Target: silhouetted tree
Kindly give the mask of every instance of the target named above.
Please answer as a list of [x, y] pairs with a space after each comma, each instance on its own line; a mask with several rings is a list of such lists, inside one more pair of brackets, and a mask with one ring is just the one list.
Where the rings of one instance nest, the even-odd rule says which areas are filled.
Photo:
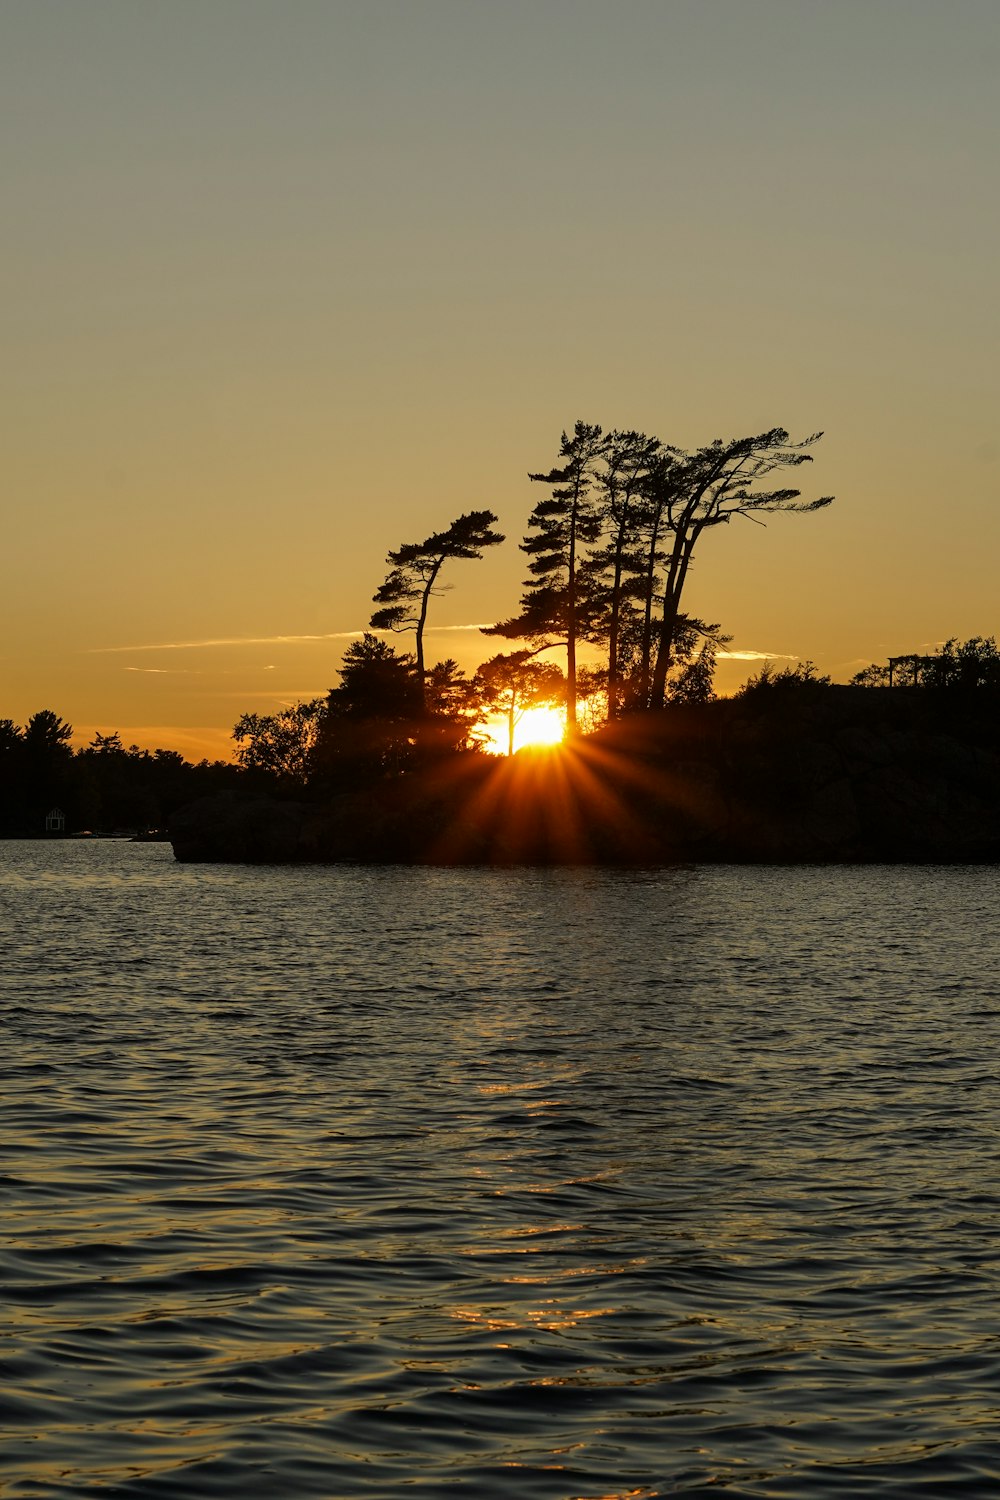
[[776, 693], [792, 693], [805, 689], [825, 688], [831, 685], [830, 675], [820, 673], [811, 659], [791, 665], [779, 668], [769, 661], [765, 663], [758, 673], [750, 677], [735, 696], [745, 698]]
[[[714, 695], [714, 675], [717, 651], [733, 639], [716, 623], [709, 623], [682, 613], [676, 623], [670, 669], [665, 690], [665, 700], [671, 702], [709, 701]], [[620, 644], [620, 686], [622, 706], [628, 713], [648, 708], [648, 659], [645, 653], [646, 637], [644, 613], [629, 611], [625, 618]]]
[[474, 743], [474, 730], [481, 713], [475, 688], [454, 659], [449, 658], [434, 665], [426, 674], [424, 690], [425, 719], [419, 728], [419, 739], [423, 747], [432, 754], [471, 748]]
[[398, 653], [389, 643], [369, 632], [346, 649], [340, 669], [341, 685], [329, 692], [319, 726], [312, 759], [314, 774], [322, 781], [365, 780], [402, 771], [413, 765], [418, 722], [423, 715], [423, 697], [413, 655]]
[[369, 632], [365, 632], [361, 639], [351, 643], [345, 651], [340, 669], [341, 685], [332, 691], [343, 714], [357, 719], [378, 718], [411, 721], [420, 703], [420, 691], [414, 656], [408, 653], [400, 654], [392, 645]]
[[668, 680], [666, 688], [666, 701], [677, 704], [707, 703], [715, 699], [714, 680], [717, 652], [720, 646], [729, 642], [731, 637], [723, 633], [718, 625], [706, 625], [700, 620], [682, 617], [680, 633], [675, 638], [673, 675]]
[[785, 429], [775, 428], [763, 433], [726, 442], [717, 440], [686, 457], [678, 470], [667, 474], [663, 509], [671, 540], [666, 563], [655, 663], [650, 686], [650, 707], [660, 707], [664, 700], [682, 594], [696, 545], [705, 529], [730, 522], [737, 515], [756, 520], [777, 512], [812, 512], [832, 503], [832, 495], [799, 504], [799, 489], [759, 487], [772, 473], [810, 463], [812, 456], [807, 450], [823, 435], [818, 432], [798, 443], [792, 443]]
[[564, 642], [567, 654], [566, 691], [567, 733], [576, 730], [577, 644], [588, 632], [588, 598], [582, 566], [585, 545], [595, 541], [600, 534], [601, 522], [592, 491], [596, 466], [607, 446], [600, 426], [576, 422], [572, 436], [563, 432], [559, 456], [564, 462], [547, 473], [531, 473], [529, 479], [552, 486], [550, 496], [536, 504], [528, 523], [531, 529], [520, 546], [529, 555], [529, 572], [520, 615], [489, 628], [483, 633], [531, 641], [534, 653]]
[[630, 620], [629, 625], [635, 667], [630, 685], [630, 707], [646, 709], [649, 705], [654, 654], [657, 600], [661, 591], [661, 573], [665, 564], [670, 534], [668, 506], [678, 495], [683, 483], [685, 455], [676, 448], [660, 443], [656, 457], [651, 465], [637, 522], [638, 538], [634, 553], [628, 560], [633, 575], [632, 590], [641, 622], [637, 631]]
[[71, 754], [69, 746], [72, 736], [72, 726], [61, 719], [52, 710], [42, 710], [31, 716], [23, 730], [23, 743], [29, 755], [35, 757], [46, 756], [61, 759]]
[[888, 686], [917, 686], [930, 688], [975, 690], [1000, 688], [1000, 655], [994, 638], [974, 637], [962, 642], [952, 637], [933, 654], [912, 654], [895, 657], [885, 664], [873, 663], [855, 674], [852, 680], [853, 685], [873, 687]]
[[873, 663], [855, 673], [851, 680], [851, 684], [855, 686], [874, 687], [891, 686], [890, 671], [888, 664]]
[[417, 680], [423, 697], [426, 679], [423, 639], [430, 598], [439, 591], [436, 586], [443, 564], [450, 559], [481, 559], [484, 550], [502, 543], [505, 536], [492, 529], [498, 518], [488, 509], [460, 515], [445, 531], [433, 534], [422, 542], [406, 544], [386, 557], [392, 569], [373, 598], [382, 607], [373, 612], [370, 623], [373, 630], [414, 631]]
[[241, 716], [231, 732], [236, 743], [236, 761], [243, 769], [264, 772], [276, 778], [279, 783], [304, 786], [308, 777], [320, 721], [325, 705], [324, 698], [317, 698], [284, 708], [271, 715], [248, 713]]
[[[633, 431], [614, 432], [607, 435], [596, 474], [596, 501], [602, 527], [602, 537], [591, 550], [584, 566], [590, 600], [588, 627], [593, 641], [606, 644], [607, 656], [606, 690], [608, 720], [616, 717], [619, 711], [622, 637], [637, 609], [642, 590], [638, 582], [648, 559], [643, 543], [643, 524], [649, 525], [651, 477], [656, 470], [663, 449], [657, 438]], [[658, 555], [654, 541], [653, 559]]]
[[22, 792], [24, 807], [29, 826], [40, 831], [45, 812], [56, 803], [64, 807], [69, 800], [72, 727], [51, 710], [42, 710], [32, 716], [24, 727], [20, 749], [23, 766]]
[[87, 748], [88, 751], [98, 755], [107, 756], [125, 754], [119, 731], [115, 731], [107, 735], [97, 732]]
[[508, 738], [508, 756], [513, 754], [516, 727], [529, 708], [554, 704], [564, 696], [565, 680], [560, 669], [553, 664], [534, 661], [529, 651], [496, 655], [480, 665], [473, 681], [482, 713], [502, 713], [507, 720]]

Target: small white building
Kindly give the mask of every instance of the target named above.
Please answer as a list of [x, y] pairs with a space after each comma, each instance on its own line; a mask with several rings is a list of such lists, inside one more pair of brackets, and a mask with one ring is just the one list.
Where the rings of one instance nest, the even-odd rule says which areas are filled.
[[61, 833], [65, 832], [66, 820], [65, 815], [60, 808], [54, 807], [46, 814], [45, 821], [45, 829], [46, 833]]

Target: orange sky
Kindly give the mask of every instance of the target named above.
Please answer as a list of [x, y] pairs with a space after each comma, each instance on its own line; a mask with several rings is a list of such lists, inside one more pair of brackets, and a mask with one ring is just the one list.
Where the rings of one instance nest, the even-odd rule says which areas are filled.
[[[805, 0], [514, 0], [505, 4], [220, 0], [139, 7], [127, 0], [8, 5], [0, 22], [0, 152], [4, 156], [5, 532], [0, 718], [54, 708], [86, 739], [96, 729], [194, 754], [224, 754], [235, 718], [327, 690], [349, 633], [365, 627], [387, 551], [477, 507], [496, 510], [510, 541], [481, 564], [456, 564], [432, 624], [463, 628], [513, 611], [525, 566], [516, 545], [537, 495], [525, 475], [554, 463], [561, 429], [579, 419], [648, 430], [684, 447], [781, 424], [795, 435], [826, 429], [803, 488], [839, 496], [829, 512], [719, 529], [701, 548], [687, 604], [732, 632], [735, 650], [811, 658], [839, 679], [873, 659], [997, 629], [997, 112], [1000, 10], [992, 1]], [[428, 638], [431, 652], [474, 667], [496, 644], [455, 627]], [[724, 690], [748, 670], [734, 660], [719, 675]]]

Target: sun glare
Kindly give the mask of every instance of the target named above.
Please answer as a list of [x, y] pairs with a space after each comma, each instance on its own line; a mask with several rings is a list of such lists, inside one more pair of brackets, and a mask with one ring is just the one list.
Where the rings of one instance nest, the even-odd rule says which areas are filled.
[[555, 708], [538, 707], [526, 711], [516, 729], [514, 739], [515, 749], [523, 748], [530, 745], [553, 745], [561, 742], [565, 734], [564, 714]]
[[[537, 707], [525, 711], [515, 727], [513, 746], [515, 752], [530, 746], [553, 746], [562, 742], [565, 736], [565, 716], [559, 709], [544, 707]], [[507, 755], [509, 746], [509, 728], [506, 716], [496, 716], [484, 726], [486, 733], [485, 747], [491, 754]]]

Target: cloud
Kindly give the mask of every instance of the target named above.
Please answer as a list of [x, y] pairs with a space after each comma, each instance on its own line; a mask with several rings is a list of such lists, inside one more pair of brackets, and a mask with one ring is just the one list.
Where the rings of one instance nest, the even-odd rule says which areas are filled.
[[323, 687], [313, 687], [296, 690], [277, 687], [265, 690], [230, 690], [222, 692], [212, 691], [202, 692], [200, 696], [212, 701], [231, 700], [245, 701], [256, 700], [272, 703], [276, 701], [290, 705], [318, 698], [325, 698], [331, 688], [327, 685]]
[[213, 648], [311, 643], [360, 637], [364, 631], [347, 631], [317, 635], [286, 635], [262, 637], [236, 637], [150, 643], [90, 648], [88, 654], [117, 654], [133, 652], [189, 650]]
[[[124, 645], [90, 648], [87, 654], [109, 654], [135, 652], [185, 650], [248, 646], [309, 644], [361, 638], [366, 633], [391, 635], [395, 632], [359, 629], [319, 634], [274, 635], [265, 637], [235, 637]], [[450, 625], [428, 626], [424, 634], [480, 631], [487, 627], [480, 623]]]
[[791, 661], [800, 659], [796, 654], [748, 649], [739, 649], [735, 650], [721, 650], [716, 653], [719, 660], [752, 661], [781, 659]]

